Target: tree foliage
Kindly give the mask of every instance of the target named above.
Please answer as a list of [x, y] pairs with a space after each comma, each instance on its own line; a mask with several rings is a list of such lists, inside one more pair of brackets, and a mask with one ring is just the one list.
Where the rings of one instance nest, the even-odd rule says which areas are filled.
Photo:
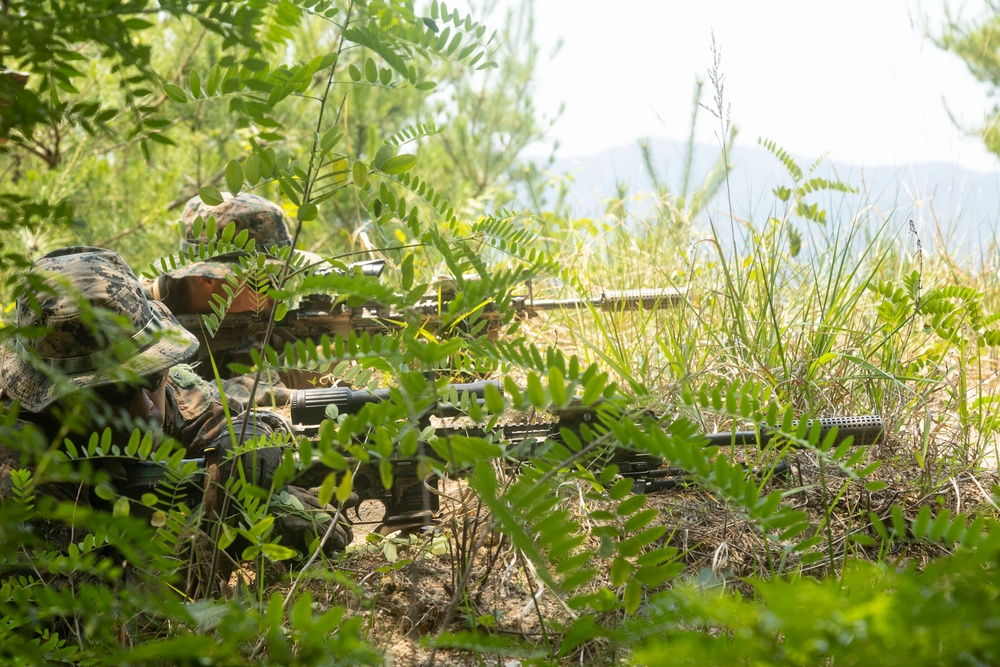
[[[964, 61], [970, 72], [976, 80], [989, 86], [994, 96], [1000, 88], [1000, 24], [1000, 7], [990, 0], [984, 0], [982, 12], [971, 18], [953, 14], [951, 7], [946, 7], [946, 24], [939, 29], [935, 27], [930, 30], [932, 38], [939, 47], [955, 54]], [[1000, 105], [994, 104], [991, 109], [985, 110], [981, 125], [970, 130], [980, 137], [988, 150], [1000, 157]]]
[[[5, 240], [9, 248], [34, 257], [61, 245], [79, 243], [109, 247], [144, 263], [172, 249], [172, 225], [182, 204], [206, 185], [224, 189], [227, 166], [234, 155], [249, 155], [255, 142], [296, 153], [313, 142], [316, 100], [326, 84], [318, 68], [324, 55], [337, 54], [336, 72], [323, 122], [341, 128], [340, 153], [370, 160], [400, 128], [421, 128], [407, 135], [405, 152], [421, 158], [421, 175], [450, 201], [474, 211], [492, 210], [509, 201], [507, 183], [532, 177], [515, 165], [521, 148], [542, 135], [527, 94], [534, 61], [521, 62], [518, 55], [531, 47], [530, 14], [520, 9], [521, 33], [510, 27], [500, 35], [480, 30], [447, 5], [427, 6], [421, 14], [380, 3], [283, 2], [189, 3], [53, 3], [10, 2], [0, 64], [28, 75], [0, 77], [0, 119], [6, 141], [0, 154], [5, 193], [2, 220], [17, 232]], [[393, 241], [349, 192], [334, 188], [315, 220], [305, 221], [304, 247], [331, 254], [385, 247]], [[486, 109], [499, 109], [504, 99], [518, 102], [490, 124], [464, 130], [465, 120]], [[253, 185], [255, 192], [284, 202], [292, 214], [296, 204], [271, 180]], [[72, 28], [52, 18], [64, 15], [75, 21]], [[479, 175], [454, 165], [476, 165]], [[20, 226], [29, 216], [40, 224]], [[129, 43], [118, 56], [116, 44]]]

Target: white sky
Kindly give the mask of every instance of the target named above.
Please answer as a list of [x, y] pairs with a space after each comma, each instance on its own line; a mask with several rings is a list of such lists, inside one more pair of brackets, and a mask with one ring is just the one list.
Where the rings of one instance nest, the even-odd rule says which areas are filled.
[[[990, 105], [986, 87], [976, 83], [960, 58], [940, 50], [923, 36], [923, 16], [935, 30], [944, 20], [944, 0], [619, 0], [535, 0], [536, 41], [542, 46], [534, 102], [541, 114], [552, 116], [563, 102], [566, 110], [551, 132], [561, 143], [558, 155], [565, 158], [593, 154], [605, 148], [633, 144], [640, 136], [684, 140], [688, 131], [692, 92], [696, 77], [706, 78], [712, 63], [712, 33], [721, 52], [721, 68], [731, 119], [740, 131], [738, 143], [752, 146], [760, 136], [771, 139], [794, 155], [813, 157], [829, 152], [831, 159], [869, 167], [941, 161], [984, 172], [995, 172], [1000, 163], [975, 137], [966, 137], [949, 119], [945, 104], [967, 125], [979, 124]], [[699, 120], [699, 140], [717, 142], [716, 120], [704, 112]], [[984, 0], [947, 0], [952, 9], [971, 16], [982, 10]], [[563, 48], [551, 59], [548, 54], [560, 36]], [[711, 105], [714, 92], [707, 85], [702, 101]], [[500, 6], [516, 4], [517, 0], [500, 0]]]

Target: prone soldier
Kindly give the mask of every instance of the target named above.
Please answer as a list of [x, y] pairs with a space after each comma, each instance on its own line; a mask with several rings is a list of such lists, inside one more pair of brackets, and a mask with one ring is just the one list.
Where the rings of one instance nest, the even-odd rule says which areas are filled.
[[[273, 305], [272, 300], [249, 284], [238, 284], [234, 290], [228, 280], [235, 275], [235, 267], [249, 253], [237, 251], [202, 261], [192, 262], [159, 276], [147, 285], [147, 295], [162, 302], [176, 315], [206, 314], [213, 312], [212, 305], [219, 297], [228, 299], [227, 288], [236, 292], [226, 313], [269, 312]], [[185, 255], [218, 239], [207, 237], [207, 225], [195, 224], [214, 217], [218, 236], [229, 223], [233, 223], [237, 235], [245, 231], [255, 243], [255, 250], [264, 254], [268, 267], [273, 270], [284, 261], [275, 256], [279, 250], [291, 246], [292, 240], [280, 206], [257, 195], [246, 193], [234, 196], [225, 193], [224, 202], [216, 206], [207, 205], [197, 196], [188, 201], [184, 207], [181, 220], [185, 233], [180, 242], [181, 253]], [[211, 354], [227, 395], [248, 403], [254, 377], [235, 373], [228, 367], [232, 362], [250, 366], [252, 349], [260, 350], [260, 342], [248, 332], [244, 339], [224, 349], [202, 349], [194, 366], [200, 377], [213, 382], [215, 373], [208, 359]], [[287, 378], [270, 370], [263, 378], [256, 399], [264, 404], [285, 405], [288, 399]], [[295, 265], [320, 263], [323, 259], [312, 253], [294, 251]], [[272, 340], [272, 347], [280, 348], [284, 341]]]
[[[184, 363], [197, 353], [198, 339], [180, 326], [164, 304], [147, 298], [138, 279], [117, 252], [93, 247], [70, 247], [47, 254], [31, 267], [16, 302], [17, 328], [0, 349], [0, 389], [4, 400], [2, 414], [17, 410], [18, 430], [0, 439], [0, 505], [13, 496], [12, 471], [31, 466], [36, 460], [21, 445], [39, 434], [50, 450], [63, 442], [111, 426], [112, 442], [124, 449], [135, 428], [152, 435], [157, 447], [170, 438], [181, 445], [190, 459], [216, 450], [230, 455], [218, 457], [233, 471], [239, 466], [245, 479], [277, 497], [293, 498], [294, 512], [273, 504], [274, 530], [285, 545], [303, 552], [325, 531], [337, 509], [321, 505], [314, 492], [290, 486], [281, 493], [272, 488], [273, 474], [283, 455], [279, 447], [252, 448], [236, 456], [225, 410], [208, 385]], [[270, 436], [286, 427], [270, 413], [245, 411], [233, 419], [233, 432], [255, 438]], [[64, 499], [88, 503], [88, 489], [56, 482], [39, 487], [39, 492], [53, 492]], [[349, 526], [338, 523], [323, 546], [327, 556], [344, 549], [352, 538]], [[88, 410], [72, 412], [69, 406], [81, 391], [89, 393]], [[127, 486], [128, 480], [118, 478], [123, 468], [110, 466], [112, 482]], [[235, 401], [228, 406], [235, 415], [242, 407]]]

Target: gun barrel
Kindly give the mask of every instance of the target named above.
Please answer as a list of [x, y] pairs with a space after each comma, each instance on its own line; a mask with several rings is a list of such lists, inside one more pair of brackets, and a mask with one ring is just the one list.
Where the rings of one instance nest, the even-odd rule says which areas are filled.
[[646, 288], [642, 289], [603, 292], [600, 296], [578, 299], [525, 300], [525, 307], [529, 312], [534, 311], [579, 308], [590, 306], [605, 311], [611, 311], [666, 308], [674, 306], [684, 299], [684, 291], [673, 288]]
[[[879, 442], [884, 428], [882, 420], [879, 416], [869, 415], [867, 416], [851, 416], [822, 418], [809, 421], [809, 429], [817, 421], [820, 425], [820, 437], [824, 439], [833, 427], [837, 427], [837, 441], [841, 442], [849, 436], [853, 436], [855, 446], [869, 446]], [[762, 428], [759, 433], [752, 431], [729, 432], [706, 434], [710, 446], [743, 446], [750, 445], [767, 446], [777, 433], [774, 429]], [[797, 427], [799, 420], [795, 420], [792, 427]]]
[[[373, 391], [353, 390], [343, 387], [304, 389], [295, 391], [291, 394], [290, 405], [290, 416], [293, 424], [318, 424], [325, 418], [327, 406], [335, 405], [340, 413], [353, 414], [359, 412], [366, 404], [379, 402], [389, 399], [390, 389], [378, 389]], [[451, 384], [446, 387], [446, 391], [450, 394], [453, 388], [460, 397], [464, 392], [479, 399], [484, 398], [487, 385], [492, 385], [502, 391], [500, 383], [496, 381], [481, 381], [476, 383]], [[459, 406], [442, 403], [433, 413], [443, 417], [455, 416], [460, 413]]]

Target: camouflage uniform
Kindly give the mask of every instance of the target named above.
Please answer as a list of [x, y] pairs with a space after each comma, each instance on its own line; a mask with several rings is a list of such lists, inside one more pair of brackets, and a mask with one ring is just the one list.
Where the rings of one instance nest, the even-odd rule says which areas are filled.
[[[212, 349], [220, 377], [223, 379], [223, 389], [227, 399], [246, 405], [250, 403], [250, 393], [254, 379], [253, 375], [238, 375], [229, 370], [228, 365], [235, 362], [249, 367], [253, 361], [249, 350], [259, 350], [261, 341], [254, 336], [248, 333], [229, 348], [220, 350]], [[282, 406], [288, 404], [290, 391], [277, 371], [269, 369], [262, 376], [257, 392], [257, 403], [266, 406]], [[173, 312], [185, 314], [185, 306], [177, 293], [176, 280], [169, 276], [162, 276], [157, 282], [158, 290], [152, 294], [158, 298]], [[192, 366], [195, 372], [210, 385], [210, 390], [218, 401], [220, 399], [212, 366], [206, 354], [197, 360]], [[272, 336], [271, 346], [280, 350], [285, 342], [276, 334]]]
[[[195, 220], [214, 217], [219, 235], [231, 221], [235, 226], [236, 234], [246, 231], [260, 253], [290, 246], [292, 241], [281, 207], [256, 195], [245, 193], [234, 197], [226, 193], [222, 204], [209, 206], [196, 196], [187, 202], [182, 213], [182, 223], [185, 227], [185, 237], [179, 242], [182, 255], [209, 243], [204, 226], [197, 238], [194, 233]], [[212, 260], [190, 263], [160, 277], [149, 285], [149, 296], [162, 301], [174, 314], [189, 314], [190, 310], [181, 293], [179, 281], [192, 275], [223, 280], [234, 271], [232, 267], [242, 253], [235, 253], [230, 256], [217, 257]], [[248, 404], [254, 377], [234, 375], [228, 368], [229, 363], [251, 364], [250, 350], [259, 350], [261, 341], [248, 333], [243, 339], [228, 343], [227, 349], [212, 349], [226, 396]], [[271, 370], [263, 376], [257, 394], [257, 401], [264, 405], [283, 405], [288, 403], [289, 390], [286, 385], [290, 378]], [[213, 368], [207, 361], [207, 345], [195, 368], [204, 379], [214, 381]], [[302, 251], [295, 251], [296, 263], [318, 264], [323, 261], [318, 255]], [[280, 350], [286, 342], [276, 331], [271, 341], [271, 347]], [[270, 258], [269, 263], [281, 262], [276, 258]], [[309, 384], [294, 387], [303, 388]]]
[[[188, 458], [201, 457], [211, 445], [228, 434], [227, 423], [223, 408], [209, 384], [203, 380], [185, 363], [170, 368], [166, 382], [164, 418], [161, 434], [183, 444]], [[8, 498], [10, 493], [9, 471], [20, 466], [19, 457], [10, 449], [0, 444], [0, 500]], [[38, 427], [47, 441], [56, 436], [59, 424], [46, 417], [45, 413], [30, 413], [20, 412], [19, 417], [23, 428], [29, 424]], [[236, 403], [229, 406], [233, 414], [238, 414], [242, 407]]]
[[[232, 445], [225, 413], [208, 385], [183, 363], [194, 355], [199, 344], [194, 336], [179, 326], [170, 312], [160, 302], [148, 300], [130, 268], [117, 253], [99, 248], [75, 247], [48, 254], [32, 266], [31, 277], [39, 282], [31, 283], [17, 299], [17, 334], [8, 339], [0, 354], [0, 386], [5, 400], [18, 403], [20, 424], [3, 419], [0, 441], [0, 503], [11, 494], [10, 470], [26, 464], [18, 443], [40, 433], [50, 441], [61, 427], [49, 409], [81, 388], [112, 389], [144, 375], [150, 376], [166, 372], [162, 423], [137, 422], [176, 440], [185, 448], [188, 457], [201, 457], [210, 446], [225, 453]], [[278, 513], [274, 526], [287, 545], [301, 547], [306, 529], [300, 514]], [[280, 460], [281, 451], [267, 447], [251, 453], [260, 474], [249, 477], [267, 488], [271, 472]], [[271, 435], [282, 424], [264, 413], [250, 412], [235, 418], [247, 424], [246, 433], [259, 436]], [[290, 486], [287, 491], [316, 512], [332, 511], [316, 502], [315, 495]], [[52, 491], [62, 498], [87, 501], [85, 490], [48, 486], [39, 490]], [[350, 531], [342, 526], [327, 547], [336, 551], [350, 543]], [[110, 331], [119, 324], [125, 324], [121, 339], [113, 338]], [[20, 336], [20, 332], [43, 330], [42, 335]], [[232, 404], [230, 414], [237, 414], [242, 406]], [[97, 404], [91, 413], [96, 419], [101, 413]], [[248, 454], [242, 456], [245, 469], [249, 466]], [[146, 412], [153, 420], [156, 410]]]

